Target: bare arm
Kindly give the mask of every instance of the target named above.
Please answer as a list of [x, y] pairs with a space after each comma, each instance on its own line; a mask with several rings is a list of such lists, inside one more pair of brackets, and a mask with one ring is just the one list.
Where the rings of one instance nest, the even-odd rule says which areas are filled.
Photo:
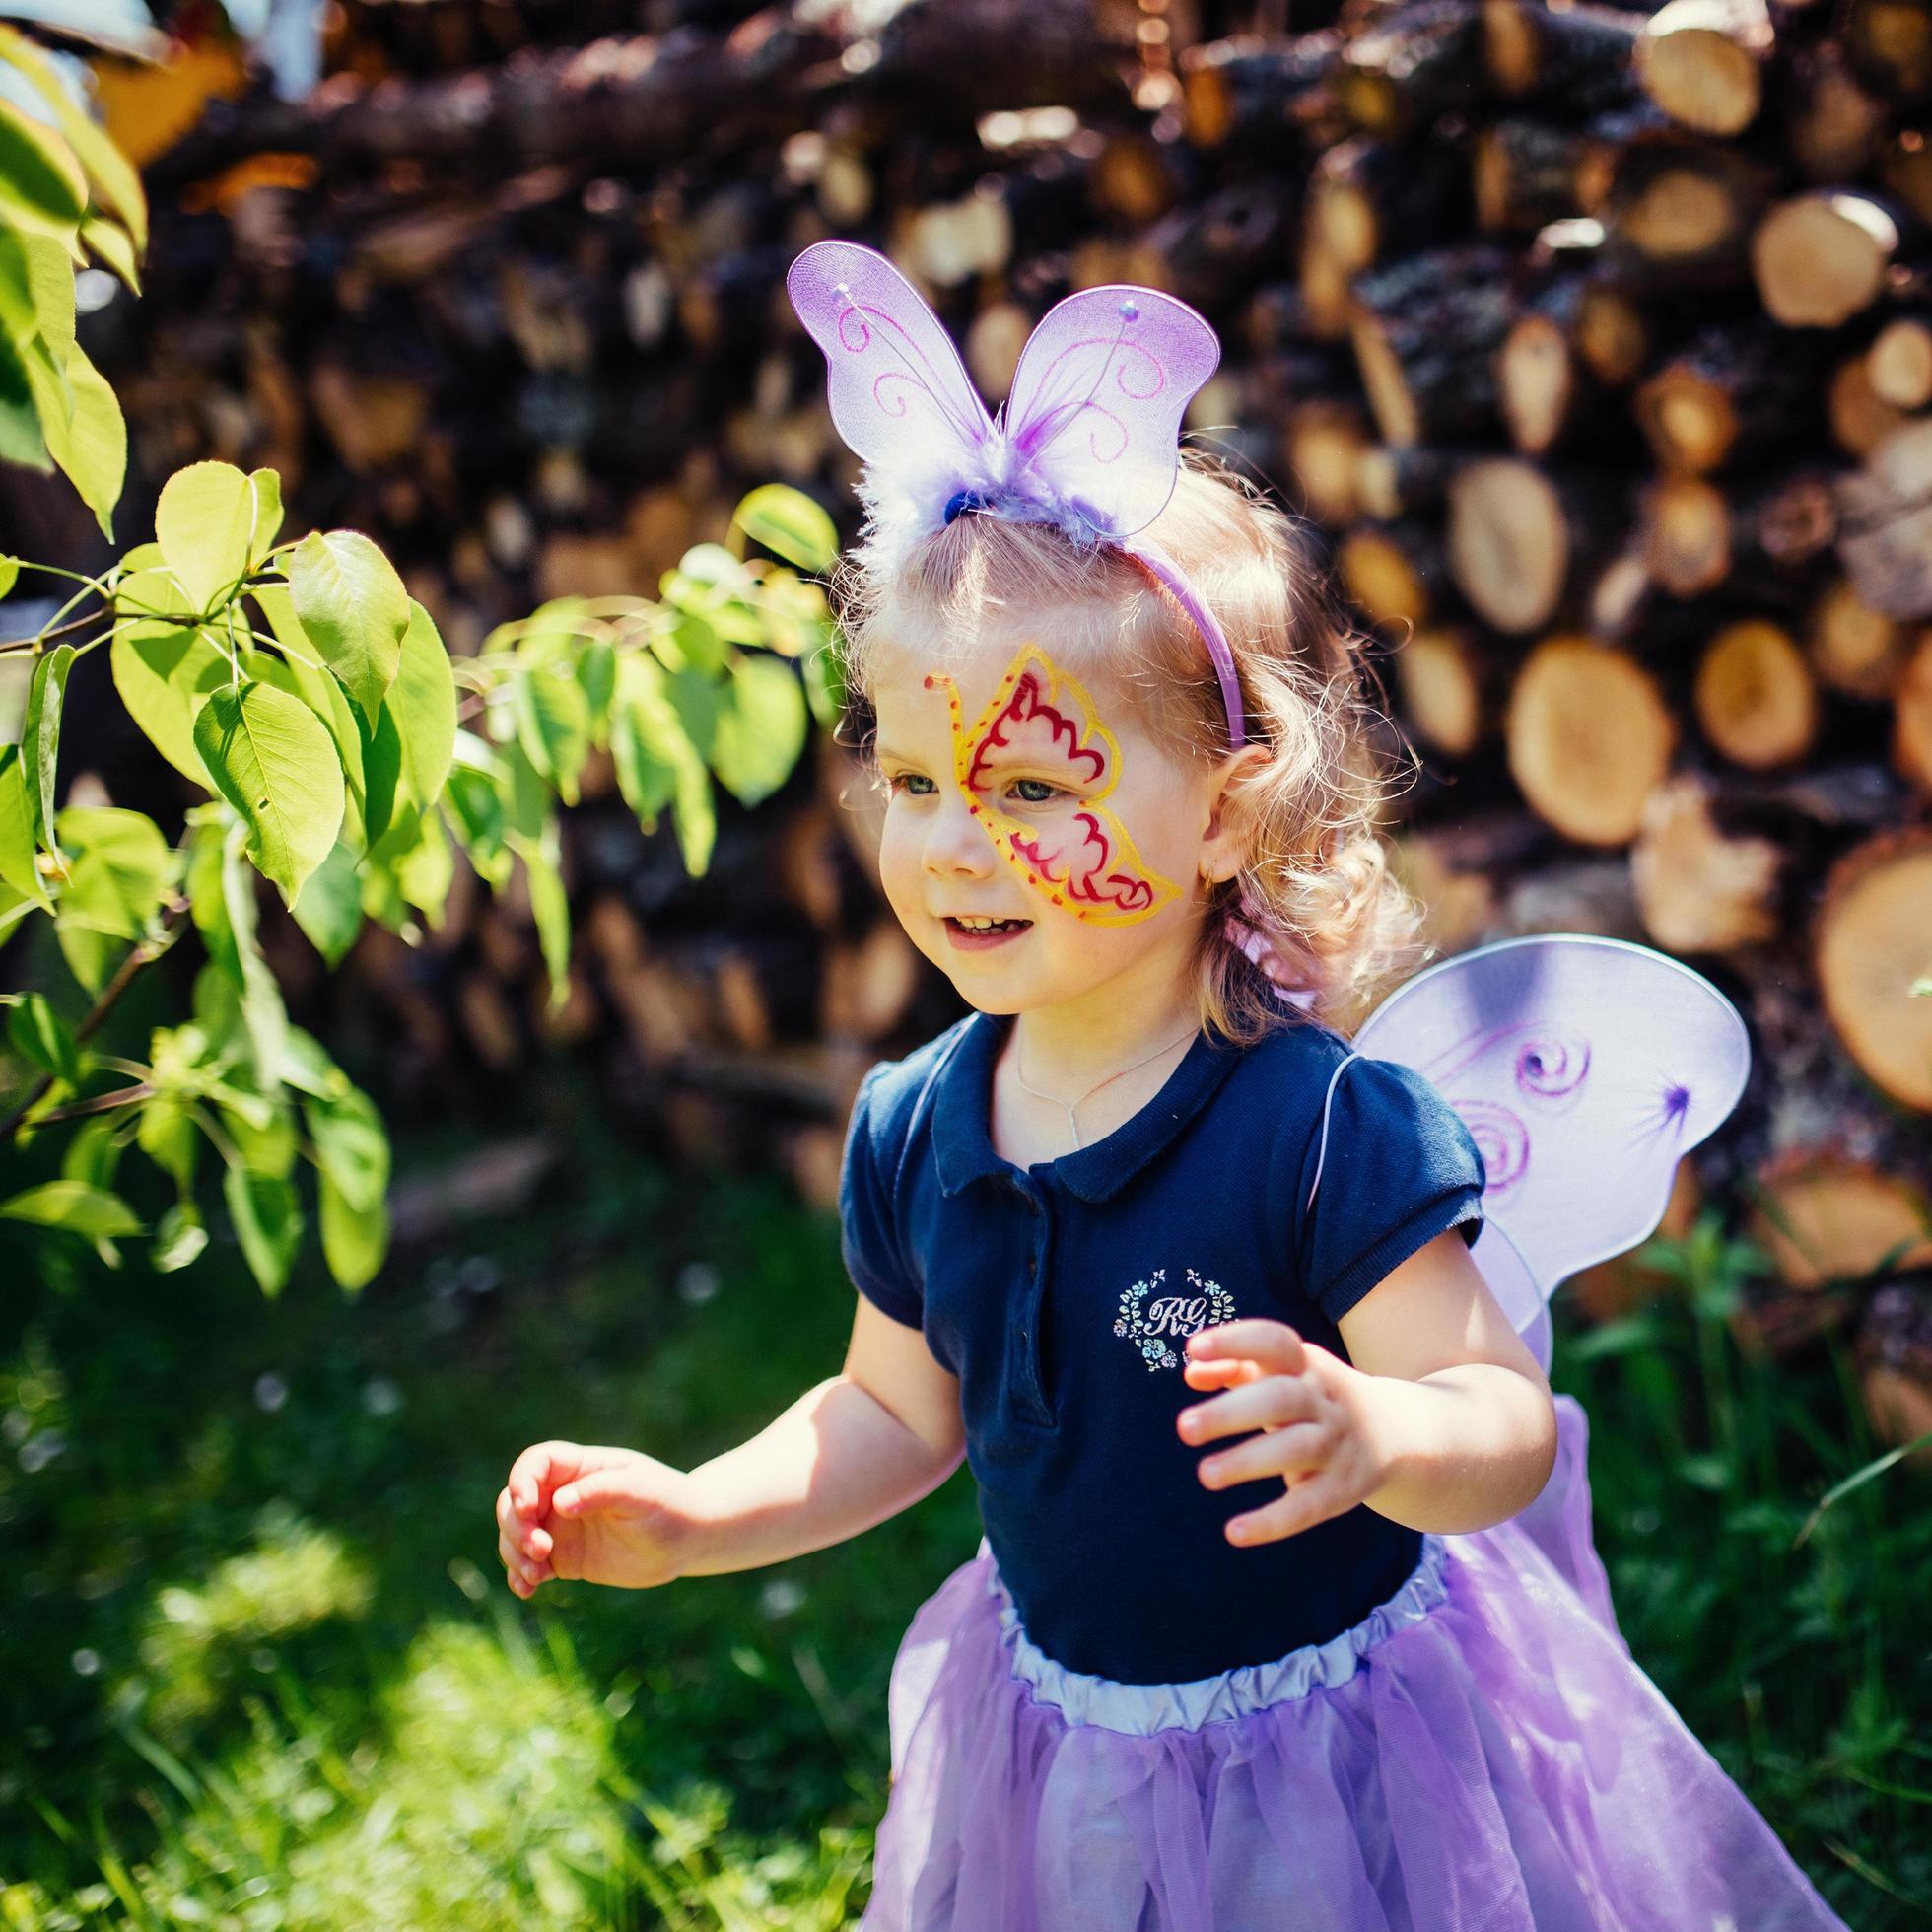
[[1354, 1367], [1369, 1378], [1360, 1391], [1369, 1429], [1393, 1474], [1364, 1501], [1390, 1520], [1424, 1532], [1459, 1533], [1484, 1528], [1509, 1517], [1535, 1499], [1550, 1476], [1555, 1454], [1554, 1413], [1547, 1379], [1527, 1346], [1508, 1323], [1457, 1230], [1449, 1230], [1424, 1246], [1388, 1276], [1337, 1324]]
[[555, 1576], [632, 1588], [654, 1588], [685, 1574], [717, 1574], [769, 1564], [851, 1538], [921, 1499], [956, 1469], [965, 1447], [957, 1381], [933, 1359], [920, 1331], [893, 1321], [861, 1298], [844, 1371], [809, 1390], [759, 1434], [687, 1474], [637, 1450], [559, 1441], [534, 1444], [518, 1458], [498, 1498], [499, 1549], [512, 1590], [524, 1597]]
[[769, 1564], [851, 1538], [910, 1506], [935, 1487], [958, 1467], [964, 1445], [956, 1380], [933, 1359], [920, 1332], [893, 1321], [861, 1296], [844, 1371], [809, 1390], [758, 1435], [692, 1471], [692, 1521], [679, 1566], [683, 1574], [713, 1574]]

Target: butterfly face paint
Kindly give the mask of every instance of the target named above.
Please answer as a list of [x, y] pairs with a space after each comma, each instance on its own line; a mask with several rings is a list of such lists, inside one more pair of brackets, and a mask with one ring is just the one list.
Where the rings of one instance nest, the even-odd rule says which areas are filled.
[[[1118, 742], [1099, 721], [1092, 700], [1078, 681], [1059, 669], [1038, 646], [1027, 644], [1010, 663], [993, 697], [969, 730], [963, 726], [956, 683], [947, 673], [929, 673], [926, 688], [944, 688], [950, 712], [956, 780], [999, 853], [1048, 901], [1090, 923], [1114, 925], [1144, 921], [1181, 895], [1179, 886], [1146, 866], [1121, 820], [1100, 802], [1120, 781], [1121, 755]], [[999, 771], [1015, 765], [1075, 794], [1078, 801], [1047, 822], [1003, 812], [996, 798]]]

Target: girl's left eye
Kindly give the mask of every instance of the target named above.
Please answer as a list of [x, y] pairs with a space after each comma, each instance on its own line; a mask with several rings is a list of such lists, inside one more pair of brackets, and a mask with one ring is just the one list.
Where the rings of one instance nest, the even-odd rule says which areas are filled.
[[1023, 795], [1023, 802], [1032, 803], [1045, 803], [1059, 794], [1060, 789], [1046, 782], [1035, 779], [1020, 779], [1015, 782], [1014, 789], [1031, 786], [1037, 788], [1037, 794]]

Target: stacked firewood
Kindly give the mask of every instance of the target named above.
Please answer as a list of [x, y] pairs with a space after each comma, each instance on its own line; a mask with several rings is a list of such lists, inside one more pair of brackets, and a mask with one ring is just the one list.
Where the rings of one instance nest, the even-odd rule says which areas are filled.
[[[1659, 12], [1511, 0], [1364, 0], [1285, 34], [1279, 7], [1208, 12], [1178, 0], [935, 0], [894, 8], [664, 4], [644, 34], [574, 46], [540, 0], [424, 10], [354, 0], [337, 17], [334, 74], [309, 102], [220, 101], [150, 172], [164, 209], [153, 289], [130, 317], [117, 370], [147, 476], [203, 453], [281, 467], [299, 517], [378, 527], [458, 650], [543, 596], [650, 588], [687, 543], [718, 535], [739, 489], [775, 476], [815, 488], [849, 524], [851, 464], [825, 414], [823, 365], [783, 301], [785, 266], [827, 233], [882, 245], [928, 290], [993, 402], [1043, 308], [1076, 286], [1144, 280], [1198, 304], [1225, 345], [1189, 423], [1261, 472], [1309, 519], [1382, 658], [1393, 713], [1422, 760], [1400, 826], [1405, 863], [1446, 949], [1516, 932], [1583, 929], [1641, 939], [1695, 962], [1746, 1008], [1760, 1052], [1746, 1115], [1680, 1192], [1746, 1198], [1780, 1285], [1740, 1317], [1749, 1340], [1774, 1346], [1855, 1312], [1876, 1377], [1900, 1350], [1839, 1278], [1932, 1269], [1925, 1122], [1932, 1098], [1932, 4], [1927, 0], [1673, 0]], [[642, 839], [594, 773], [569, 848], [581, 978], [552, 1021], [525, 908], [467, 890], [420, 948], [373, 937], [360, 967], [429, 1081], [462, 1059], [508, 1069], [540, 1030], [622, 1039], [627, 1077], [685, 1149], [784, 1142], [804, 1186], [828, 1197], [851, 1081], [960, 1008], [900, 933], [869, 879], [878, 806], [848, 748], [826, 742], [781, 797], [742, 821], [727, 810], [712, 877], [684, 880], [667, 831]]]

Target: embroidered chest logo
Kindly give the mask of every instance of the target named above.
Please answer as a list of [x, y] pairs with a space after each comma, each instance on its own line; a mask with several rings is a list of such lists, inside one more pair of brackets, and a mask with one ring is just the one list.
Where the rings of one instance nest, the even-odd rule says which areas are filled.
[[1169, 1341], [1183, 1342], [1192, 1333], [1232, 1320], [1236, 1313], [1233, 1295], [1216, 1282], [1202, 1278], [1193, 1268], [1188, 1268], [1186, 1292], [1176, 1293], [1166, 1289], [1164, 1268], [1122, 1291], [1113, 1333], [1129, 1340], [1145, 1361], [1150, 1371], [1180, 1366], [1180, 1357]]

